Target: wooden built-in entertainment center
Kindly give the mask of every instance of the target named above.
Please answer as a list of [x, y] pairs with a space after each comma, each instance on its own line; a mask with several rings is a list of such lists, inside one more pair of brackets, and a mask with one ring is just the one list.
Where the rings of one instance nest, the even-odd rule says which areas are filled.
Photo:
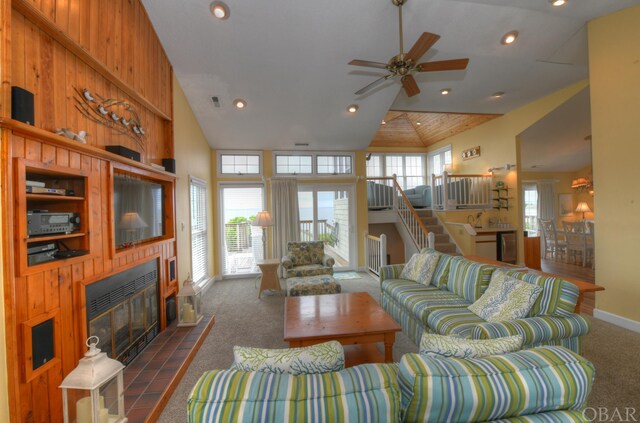
[[[172, 94], [172, 67], [139, 0], [0, 0], [1, 60], [0, 126], [2, 141], [1, 193], [3, 248], [2, 262], [9, 401], [11, 422], [62, 422], [61, 380], [75, 367], [85, 351], [84, 342], [88, 335], [85, 287], [151, 260], [157, 260], [159, 330], [166, 328], [166, 300], [177, 294], [175, 222], [175, 175], [153, 166], [174, 157]], [[118, 172], [162, 185], [162, 235], [143, 241], [117, 246], [115, 240], [113, 175]], [[139, 126], [145, 129], [132, 136], [126, 135], [127, 125], [116, 117], [110, 126], [88, 116], [79, 96], [85, 90], [96, 98], [117, 100], [127, 110], [135, 110]], [[14, 85], [34, 94], [35, 125], [12, 119], [11, 89]], [[107, 145], [119, 145], [140, 153], [140, 163], [106, 151]], [[61, 128], [87, 132], [86, 144], [54, 133]], [[35, 349], [42, 332], [53, 337], [51, 348]], [[26, 192], [33, 183], [55, 191], [49, 192]], [[34, 216], [47, 220], [43, 227], [30, 228]], [[53, 257], [35, 253], [40, 249], [46, 251], [54, 246], [59, 250]], [[55, 225], [68, 225], [63, 233]]]

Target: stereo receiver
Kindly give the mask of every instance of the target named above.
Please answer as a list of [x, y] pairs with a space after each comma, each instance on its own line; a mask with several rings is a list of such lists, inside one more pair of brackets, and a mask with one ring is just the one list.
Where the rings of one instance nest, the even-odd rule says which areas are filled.
[[28, 211], [27, 216], [28, 236], [47, 235], [51, 235], [61, 233], [65, 233], [67, 234], [79, 229], [80, 218], [78, 214], [74, 213], [34, 211]]

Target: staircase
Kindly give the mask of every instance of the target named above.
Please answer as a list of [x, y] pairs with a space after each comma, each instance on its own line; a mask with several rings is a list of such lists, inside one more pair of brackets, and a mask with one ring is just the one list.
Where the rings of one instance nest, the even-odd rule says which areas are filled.
[[451, 240], [448, 234], [446, 234], [443, 227], [439, 223], [437, 217], [433, 216], [432, 210], [428, 209], [415, 209], [417, 213], [429, 232], [435, 233], [435, 250], [452, 255], [458, 255], [456, 245]]

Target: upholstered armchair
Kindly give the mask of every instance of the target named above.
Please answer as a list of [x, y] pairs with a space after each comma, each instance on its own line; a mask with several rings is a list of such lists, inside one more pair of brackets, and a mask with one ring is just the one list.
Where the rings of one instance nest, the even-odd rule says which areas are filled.
[[407, 198], [411, 204], [414, 208], [431, 208], [431, 187], [426, 185], [419, 185], [414, 188], [405, 190], [404, 192]]
[[332, 257], [324, 253], [324, 243], [320, 241], [312, 242], [288, 242], [287, 247], [287, 254], [281, 260], [285, 278], [311, 276], [327, 274], [332, 275], [335, 261]]

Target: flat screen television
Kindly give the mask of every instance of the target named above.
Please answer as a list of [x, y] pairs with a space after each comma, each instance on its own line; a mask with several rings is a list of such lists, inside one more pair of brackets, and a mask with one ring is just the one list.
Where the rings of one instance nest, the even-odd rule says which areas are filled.
[[114, 198], [113, 196], [115, 238], [116, 248], [122, 248], [165, 235], [164, 220], [164, 188], [162, 184], [146, 179], [139, 178], [131, 175], [114, 174]]

